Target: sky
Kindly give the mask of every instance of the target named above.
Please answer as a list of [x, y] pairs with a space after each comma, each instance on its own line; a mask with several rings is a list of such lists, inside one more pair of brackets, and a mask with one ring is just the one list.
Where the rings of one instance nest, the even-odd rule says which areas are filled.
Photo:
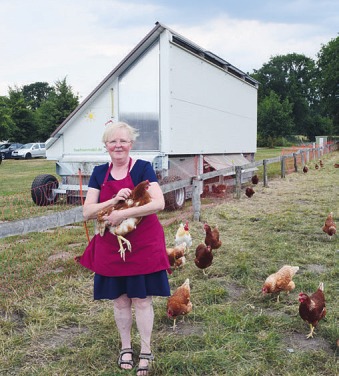
[[155, 25], [157, 21], [185, 37], [201, 47], [214, 53], [246, 73], [252, 73], [255, 69], [259, 69], [274, 56], [292, 53], [302, 54], [315, 60], [321, 48], [339, 35], [339, 0], [187, 0], [0, 0], [0, 96], [8, 95], [8, 87], [15, 88], [37, 82], [47, 82], [51, 85], [65, 78], [75, 94], [79, 95], [81, 101], [94, 89], [145, 36]]

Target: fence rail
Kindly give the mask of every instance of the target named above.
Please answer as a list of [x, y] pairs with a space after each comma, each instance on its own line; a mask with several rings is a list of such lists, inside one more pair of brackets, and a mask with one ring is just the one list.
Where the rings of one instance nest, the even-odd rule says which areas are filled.
[[[162, 185], [161, 188], [164, 194], [183, 188], [192, 188], [192, 208], [194, 221], [199, 221], [201, 209], [201, 194], [204, 181], [213, 178], [219, 177], [235, 176], [235, 199], [241, 198], [242, 179], [242, 175], [247, 169], [263, 167], [263, 183], [264, 187], [268, 187], [268, 165], [280, 162], [281, 178], [285, 178], [286, 174], [290, 172], [298, 172], [298, 168], [308, 163], [312, 160], [318, 160], [325, 154], [339, 150], [339, 142], [336, 143], [323, 146], [325, 147], [311, 148], [304, 148], [288, 154], [277, 157], [252, 162], [239, 166], [233, 166], [222, 169], [201, 174], [191, 178], [172, 182]], [[37, 217], [0, 223], [0, 238], [17, 235], [46, 230], [52, 228], [73, 224], [83, 221], [82, 212], [82, 206]], [[290, 159], [294, 168], [288, 168], [288, 163]]]

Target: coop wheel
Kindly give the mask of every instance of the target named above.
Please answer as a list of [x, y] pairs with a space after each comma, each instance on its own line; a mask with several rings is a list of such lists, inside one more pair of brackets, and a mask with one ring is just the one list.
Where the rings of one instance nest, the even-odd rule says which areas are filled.
[[[165, 202], [165, 209], [170, 210], [177, 210], [183, 208], [185, 203], [185, 188], [181, 188], [174, 191], [164, 194]], [[162, 179], [160, 183], [161, 185], [166, 184], [168, 183], [183, 180], [178, 176], [167, 176]]]
[[46, 206], [54, 204], [57, 200], [59, 195], [54, 192], [54, 189], [58, 188], [59, 183], [56, 177], [52, 175], [48, 174], [39, 175], [33, 180], [31, 188], [31, 196], [34, 203], [39, 206]]

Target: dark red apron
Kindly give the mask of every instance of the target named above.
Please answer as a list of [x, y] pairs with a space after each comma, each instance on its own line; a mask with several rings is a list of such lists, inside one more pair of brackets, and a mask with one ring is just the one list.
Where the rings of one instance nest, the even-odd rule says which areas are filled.
[[[164, 232], [156, 214], [152, 214], [144, 217], [134, 230], [129, 233], [124, 237], [130, 241], [132, 247], [130, 252], [126, 249], [125, 256], [125, 262], [121, 257], [119, 251], [119, 244], [116, 236], [106, 231], [103, 237], [97, 234], [93, 237], [85, 250], [82, 256], [75, 258], [80, 264], [98, 274], [105, 276], [127, 276], [144, 274], [148, 274], [162, 270], [168, 270], [170, 273], [170, 266], [167, 255]], [[130, 160], [128, 172], [125, 178], [121, 180], [108, 181], [108, 177], [112, 168], [112, 164], [110, 164], [100, 191], [99, 202], [103, 202], [108, 200], [118, 193], [120, 189], [125, 188], [133, 189], [134, 185], [129, 172], [132, 160]]]

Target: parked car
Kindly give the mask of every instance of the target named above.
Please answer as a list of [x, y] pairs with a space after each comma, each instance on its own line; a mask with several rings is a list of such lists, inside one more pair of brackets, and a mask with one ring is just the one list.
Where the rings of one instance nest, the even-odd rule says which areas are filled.
[[45, 143], [27, 143], [22, 146], [18, 149], [12, 152], [12, 158], [17, 159], [27, 159], [43, 157], [45, 159], [46, 155]]
[[12, 152], [17, 149], [19, 148], [24, 144], [18, 143], [5, 143], [1, 145], [0, 146], [0, 151], [1, 159], [8, 159], [12, 157]]

